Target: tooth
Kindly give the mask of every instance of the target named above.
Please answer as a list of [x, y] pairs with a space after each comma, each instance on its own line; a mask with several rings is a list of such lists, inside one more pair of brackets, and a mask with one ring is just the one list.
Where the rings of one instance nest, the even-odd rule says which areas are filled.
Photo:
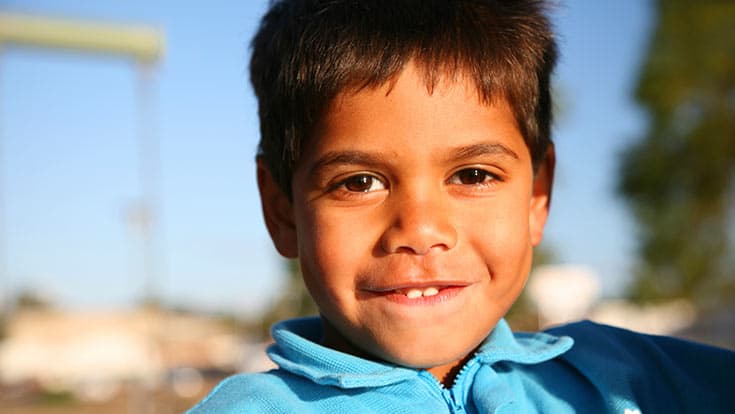
[[411, 289], [410, 289], [405, 293], [408, 298], [411, 299], [415, 299], [420, 297], [424, 294], [423, 293], [422, 291], [418, 289], [413, 288]]
[[433, 296], [439, 293], [439, 292], [438, 288], [434, 287], [428, 287], [430, 288], [426, 288], [422, 293], [424, 297], [431, 296]]

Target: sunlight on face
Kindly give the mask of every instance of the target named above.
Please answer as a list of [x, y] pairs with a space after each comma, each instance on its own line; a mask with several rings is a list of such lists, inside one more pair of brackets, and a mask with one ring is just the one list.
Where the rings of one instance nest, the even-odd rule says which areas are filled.
[[[507, 102], [500, 100], [489, 106], [481, 103], [471, 82], [442, 83], [430, 95], [419, 72], [410, 64], [392, 86], [341, 94], [327, 114], [311, 145], [297, 165], [293, 181], [294, 246], [286, 246], [286, 251], [298, 251], [306, 283], [321, 312], [340, 338], [369, 354], [401, 365], [433, 369], [436, 374], [457, 364], [483, 340], [520, 294], [530, 269], [532, 246], [539, 242], [546, 215], [546, 199], [537, 200], [529, 152]], [[327, 338], [327, 345], [339, 347], [337, 341]]]

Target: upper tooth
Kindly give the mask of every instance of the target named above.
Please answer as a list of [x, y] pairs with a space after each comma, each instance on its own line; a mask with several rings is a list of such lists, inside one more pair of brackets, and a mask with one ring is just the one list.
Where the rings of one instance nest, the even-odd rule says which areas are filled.
[[439, 289], [436, 287], [429, 287], [422, 290], [418, 288], [411, 288], [400, 292], [402, 293], [410, 299], [415, 299], [421, 297], [427, 297], [436, 295], [439, 293]]
[[421, 297], [423, 294], [423, 292], [422, 291], [418, 289], [412, 288], [413, 289], [409, 289], [406, 293], [406, 296], [411, 299], [413, 299]]
[[435, 287], [429, 287], [424, 290], [422, 294], [424, 295], [422, 296], [433, 296], [437, 294], [438, 294], [439, 290]]

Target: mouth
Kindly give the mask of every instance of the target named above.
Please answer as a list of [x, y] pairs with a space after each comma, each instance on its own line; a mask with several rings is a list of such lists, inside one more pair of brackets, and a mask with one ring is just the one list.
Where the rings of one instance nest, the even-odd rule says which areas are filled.
[[464, 283], [454, 283], [450, 284], [409, 285], [408, 286], [390, 287], [375, 289], [367, 289], [372, 295], [386, 298], [392, 301], [407, 304], [433, 304], [443, 302], [455, 296], [462, 290], [470, 284]]

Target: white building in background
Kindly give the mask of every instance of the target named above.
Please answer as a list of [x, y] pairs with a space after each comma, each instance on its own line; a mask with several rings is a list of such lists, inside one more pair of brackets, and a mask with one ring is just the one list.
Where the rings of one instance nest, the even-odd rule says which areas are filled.
[[697, 309], [689, 300], [681, 299], [654, 305], [638, 305], [622, 300], [613, 300], [605, 301], [596, 306], [589, 318], [600, 323], [621, 327], [640, 332], [659, 335], [671, 335], [685, 330], [693, 325], [697, 320]]
[[539, 313], [539, 326], [543, 328], [584, 319], [646, 333], [666, 335], [674, 334], [692, 326], [697, 320], [696, 308], [687, 300], [678, 300], [656, 305], [641, 306], [624, 300], [601, 299], [601, 284], [597, 275], [587, 267], [564, 265], [539, 266], [531, 275], [527, 289], [530, 298]]
[[536, 307], [539, 315], [539, 326], [543, 328], [581, 319], [588, 316], [593, 306], [600, 297], [601, 287], [599, 279], [595, 273], [586, 267], [565, 265], [546, 265], [537, 267], [530, 277], [527, 288], [529, 297]]
[[7, 385], [31, 381], [40, 384], [44, 389], [73, 391], [77, 397], [87, 400], [104, 400], [115, 395], [123, 384], [133, 381], [154, 388], [168, 381], [174, 390], [181, 394], [195, 394], [202, 385], [200, 370], [213, 369], [237, 372], [250, 357], [250, 346], [233, 332], [233, 328], [218, 320], [207, 317], [141, 310], [129, 312], [91, 313], [70, 313], [55, 311], [28, 311], [19, 313], [8, 322], [5, 339], [0, 345], [0, 381]]

